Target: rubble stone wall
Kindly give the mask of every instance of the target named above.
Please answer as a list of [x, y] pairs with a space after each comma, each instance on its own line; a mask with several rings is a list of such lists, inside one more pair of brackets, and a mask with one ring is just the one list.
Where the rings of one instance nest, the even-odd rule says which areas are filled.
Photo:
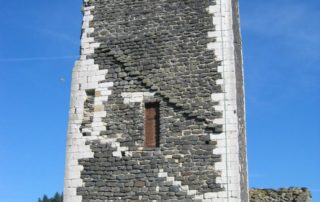
[[311, 202], [311, 193], [305, 188], [291, 188], [287, 189], [281, 189], [277, 190], [271, 189], [251, 189], [250, 192], [250, 202]]

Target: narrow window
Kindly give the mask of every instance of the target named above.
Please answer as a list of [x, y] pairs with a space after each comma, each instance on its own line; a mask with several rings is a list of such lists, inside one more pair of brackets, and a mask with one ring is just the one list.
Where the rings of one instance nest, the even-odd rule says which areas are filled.
[[150, 147], [150, 148], [159, 146], [159, 130], [160, 132], [159, 123], [159, 103], [146, 103], [145, 106], [145, 124], [144, 128], [145, 132], [145, 138], [144, 143], [145, 147]]

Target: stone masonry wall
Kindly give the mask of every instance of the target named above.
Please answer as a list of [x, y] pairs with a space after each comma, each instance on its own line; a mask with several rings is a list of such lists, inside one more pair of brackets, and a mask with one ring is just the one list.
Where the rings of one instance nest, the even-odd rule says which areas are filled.
[[[243, 82], [240, 78], [236, 84], [236, 67], [242, 73], [242, 65], [235, 66], [241, 61], [241, 55], [233, 45], [241, 36], [234, 37], [233, 26], [233, 12], [238, 13], [231, 0], [88, 0], [84, 0], [84, 20], [82, 30], [81, 57], [74, 68], [68, 137], [64, 199], [68, 202], [79, 201], [204, 201], [227, 202], [248, 201], [246, 177], [240, 177], [246, 170], [245, 148], [242, 152], [238, 147], [245, 147], [243, 91], [237, 96], [237, 85], [241, 87]], [[149, 102], [158, 102], [160, 110], [160, 141], [158, 148], [144, 148], [144, 105]], [[241, 127], [238, 120], [242, 118]]]
[[291, 188], [287, 189], [281, 189], [277, 190], [271, 189], [254, 189], [250, 190], [250, 202], [301, 202], [310, 202], [311, 200], [311, 193], [305, 188]]

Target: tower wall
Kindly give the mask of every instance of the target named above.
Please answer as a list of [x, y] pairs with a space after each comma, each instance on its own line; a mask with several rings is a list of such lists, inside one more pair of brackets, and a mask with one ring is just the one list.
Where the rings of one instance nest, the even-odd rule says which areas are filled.
[[[85, 0], [81, 44], [81, 55], [73, 70], [72, 90], [69, 119], [64, 197], [64, 201], [109, 201], [113, 200], [128, 201], [176, 200], [191, 201], [248, 201], [246, 158], [243, 77], [237, 1], [227, 0], [184, 0]], [[149, 148], [144, 146], [144, 118], [145, 103], [156, 102], [159, 106], [159, 147]]]

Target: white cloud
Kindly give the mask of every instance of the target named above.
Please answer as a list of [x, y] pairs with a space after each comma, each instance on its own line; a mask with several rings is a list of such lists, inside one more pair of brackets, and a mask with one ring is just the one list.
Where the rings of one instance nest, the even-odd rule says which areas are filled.
[[0, 62], [10, 62], [27, 61], [42, 61], [57, 60], [74, 59], [78, 58], [80, 56], [58, 56], [54, 57], [22, 57], [18, 58], [20, 57], [14, 58], [0, 58]]
[[65, 33], [63, 33], [61, 32], [48, 29], [43, 28], [38, 30], [40, 31], [40, 32], [50, 37], [51, 37], [65, 41], [66, 41], [74, 45], [79, 45], [79, 43], [80, 39], [76, 39], [76, 38]]
[[319, 57], [320, 45], [320, 11], [303, 2], [299, 3], [296, 3], [288, 1], [284, 1], [275, 3], [266, 1], [263, 3], [254, 3], [245, 8], [242, 13], [242, 27], [244, 32], [252, 32], [264, 37], [275, 38], [275, 44], [279, 42], [299, 50], [299, 53], [317, 58]]

